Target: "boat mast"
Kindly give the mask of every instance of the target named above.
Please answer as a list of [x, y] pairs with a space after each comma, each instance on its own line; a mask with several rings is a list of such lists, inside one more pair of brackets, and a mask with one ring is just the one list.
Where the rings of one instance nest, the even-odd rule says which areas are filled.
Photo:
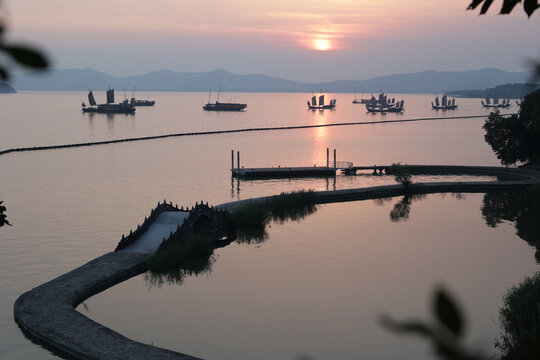
[[209, 95], [208, 104], [210, 103], [211, 93], [211, 92], [212, 91], [210, 87]]
[[220, 102], [219, 101], [220, 94], [221, 90], [221, 86], [220, 85], [217, 98], [216, 103]]

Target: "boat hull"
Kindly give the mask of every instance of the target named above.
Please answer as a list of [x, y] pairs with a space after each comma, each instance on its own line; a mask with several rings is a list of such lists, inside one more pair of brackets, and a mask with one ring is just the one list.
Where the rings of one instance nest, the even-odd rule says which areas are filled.
[[155, 101], [151, 100], [135, 100], [135, 106], [153, 106], [155, 105]]
[[492, 108], [496, 109], [501, 108], [508, 108], [512, 105], [509, 104], [499, 105], [492, 105], [482, 104], [484, 108]]
[[331, 105], [315, 106], [310, 105], [309, 104], [308, 109], [313, 110], [320, 110], [331, 109], [335, 109], [335, 105]]
[[458, 108], [458, 105], [454, 105], [440, 106], [432, 105], [432, 108], [435, 110], [454, 110]]
[[203, 110], [208, 111], [243, 111], [247, 106], [247, 104], [231, 103], [209, 103], [203, 106]]
[[124, 114], [131, 114], [135, 113], [135, 107], [131, 106], [122, 106], [114, 104], [114, 105], [108, 104], [110, 105], [100, 105], [96, 106], [84, 107], [82, 108], [82, 112], [87, 113], [103, 113], [108, 114], [112, 113], [113, 114], [117, 113]]
[[387, 113], [385, 112], [400, 113], [404, 111], [404, 109], [402, 108], [372, 108], [366, 107], [366, 108], [368, 112], [379, 113]]

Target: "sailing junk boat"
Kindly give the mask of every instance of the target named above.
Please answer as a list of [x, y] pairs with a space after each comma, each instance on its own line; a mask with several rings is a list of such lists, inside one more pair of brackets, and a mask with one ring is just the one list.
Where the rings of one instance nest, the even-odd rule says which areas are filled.
[[370, 102], [366, 104], [366, 108], [368, 112], [382, 112], [380, 113], [389, 112], [396, 112], [396, 113], [404, 111], [404, 100], [399, 101], [395, 102], [395, 98], [389, 99], [387, 97], [384, 93], [380, 93], [378, 99], [373, 96], [371, 97]]
[[511, 106], [510, 99], [503, 99], [501, 103], [499, 103], [499, 99], [497, 97], [493, 98], [493, 104], [491, 104], [490, 98], [487, 97], [485, 98], [486, 102], [485, 104], [484, 101], [481, 101], [483, 107], [488, 108], [496, 108], [494, 109], [502, 108], [508, 108]]
[[370, 102], [370, 100], [371, 99], [363, 98], [363, 93], [360, 100], [358, 100], [356, 94], [356, 89], [355, 91], [355, 97], [352, 102], [354, 104], [366, 104]]
[[155, 101], [153, 100], [139, 100], [135, 99], [134, 102], [134, 106], [153, 106], [155, 105]]
[[223, 103], [219, 102], [219, 98], [221, 90], [221, 86], [218, 93], [218, 96], [215, 103], [210, 103], [211, 92], [211, 88], [210, 90], [208, 102], [207, 104], [203, 106], [203, 110], [210, 111], [241, 111], [247, 107], [247, 104], [233, 103]]
[[316, 95], [312, 96], [311, 104], [309, 100], [307, 101], [308, 109], [314, 110], [333, 109], [335, 108], [336, 103], [336, 99], [331, 99], [329, 103], [325, 105], [324, 94], [323, 94], [319, 96], [319, 105], [317, 105], [317, 99]]
[[134, 98], [135, 90], [137, 88], [134, 88], [132, 95], [132, 103], [134, 100], [134, 106], [153, 106], [155, 105], [155, 101], [153, 100], [139, 100]]
[[457, 109], [458, 105], [455, 104], [455, 98], [449, 99], [448, 98], [446, 94], [445, 93], [442, 97], [442, 105], [439, 101], [438, 95], [435, 99], [435, 103], [434, 105], [432, 101], [432, 108], [436, 110], [453, 110]]
[[107, 104], [97, 104], [92, 91], [89, 91], [88, 95], [89, 105], [91, 106], [87, 106], [83, 101], [82, 105], [82, 111], [90, 113], [114, 113], [133, 114], [135, 111], [135, 100], [133, 97], [130, 102], [126, 99], [120, 103], [114, 104], [114, 89], [110, 89], [106, 92], [107, 98]]

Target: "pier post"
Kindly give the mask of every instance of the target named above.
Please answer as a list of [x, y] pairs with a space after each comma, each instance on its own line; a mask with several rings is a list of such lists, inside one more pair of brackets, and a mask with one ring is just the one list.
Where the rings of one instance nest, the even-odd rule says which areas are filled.
[[334, 169], [336, 169], [336, 149], [334, 149]]
[[327, 159], [326, 166], [328, 169], [329, 165], [329, 148], [327, 148], [327, 152], [326, 156], [327, 154]]
[[240, 170], [240, 153], [241, 152], [237, 151], [237, 169]]
[[234, 170], [234, 150], [231, 150], [231, 170]]

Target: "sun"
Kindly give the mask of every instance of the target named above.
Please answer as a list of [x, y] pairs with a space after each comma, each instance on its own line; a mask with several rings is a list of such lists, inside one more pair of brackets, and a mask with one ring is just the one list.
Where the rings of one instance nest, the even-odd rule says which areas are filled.
[[321, 39], [315, 39], [313, 43], [314, 49], [321, 51], [325, 51], [330, 49], [331, 45], [329, 40]]

